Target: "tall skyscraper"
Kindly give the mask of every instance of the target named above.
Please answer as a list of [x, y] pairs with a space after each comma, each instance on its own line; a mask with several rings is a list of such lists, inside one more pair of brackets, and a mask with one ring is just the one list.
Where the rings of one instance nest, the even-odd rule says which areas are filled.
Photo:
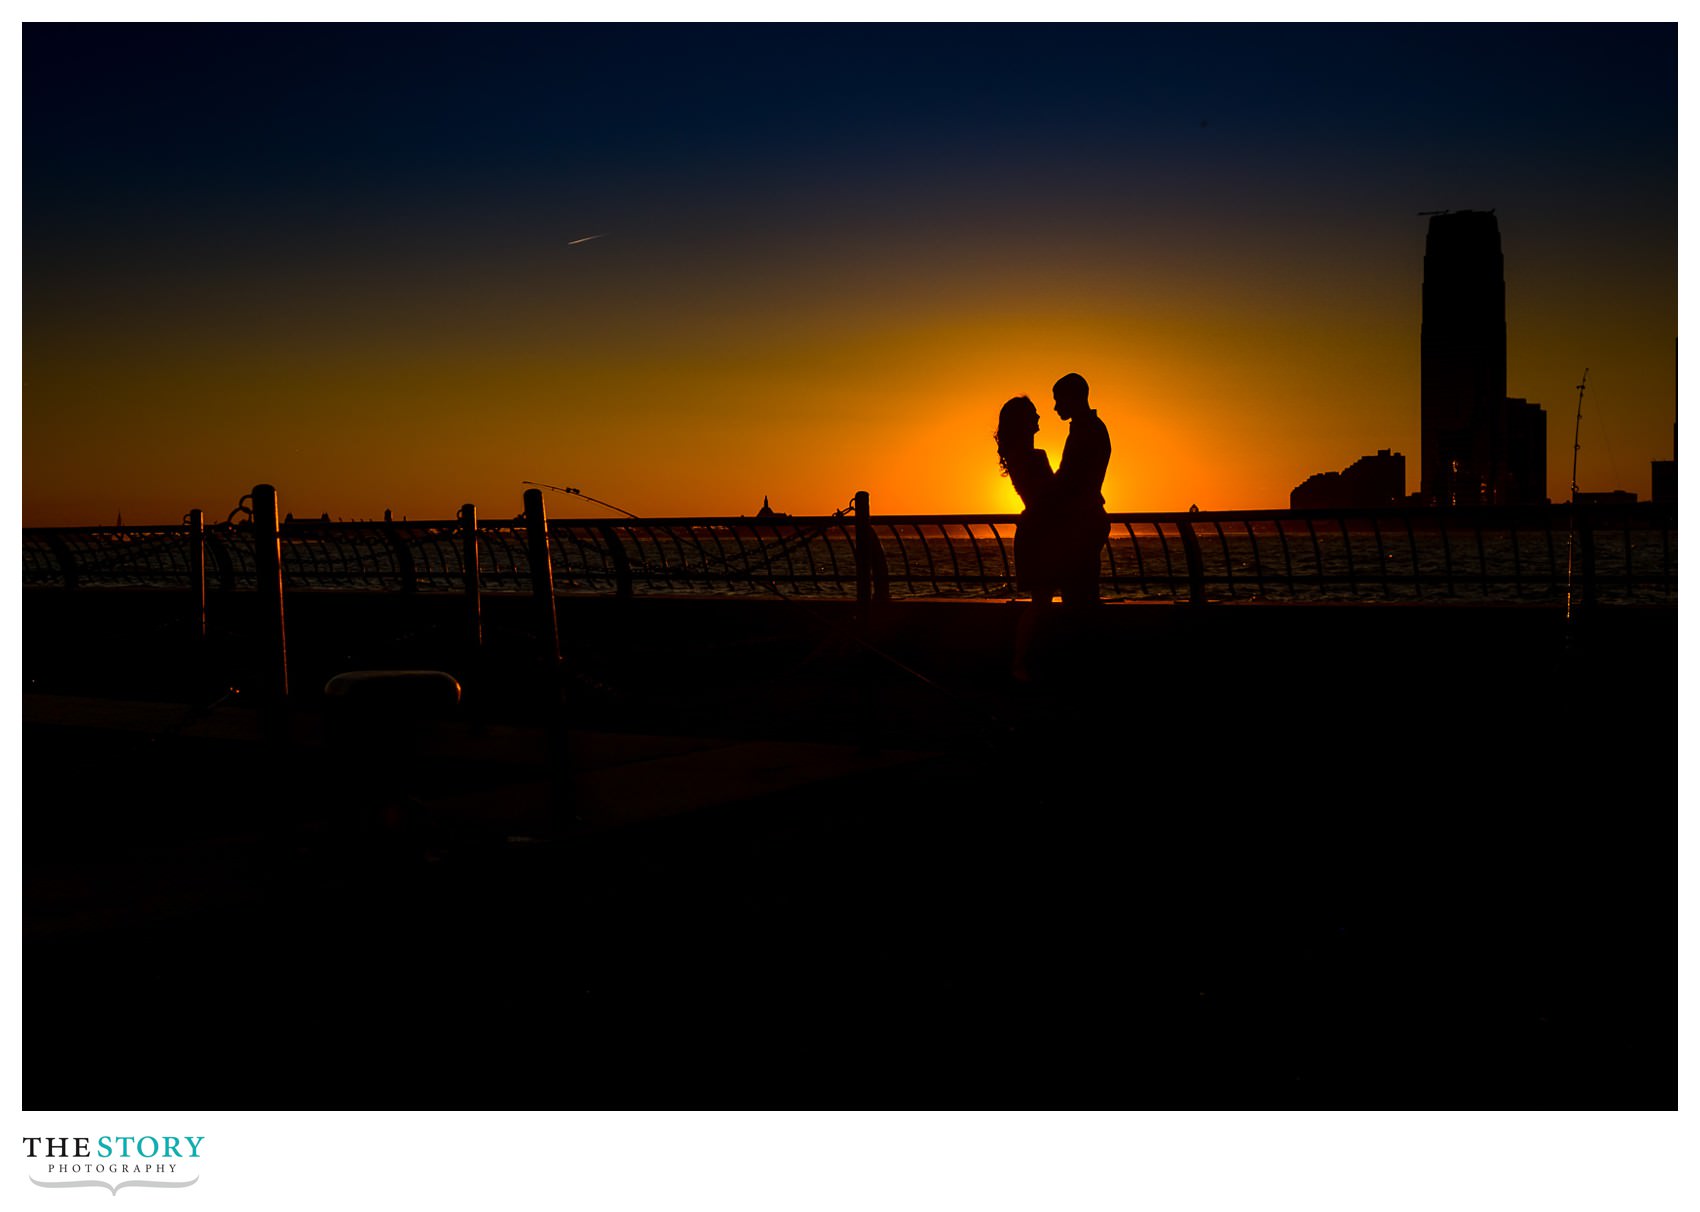
[[1485, 498], [1491, 459], [1483, 434], [1491, 429], [1506, 392], [1506, 340], [1504, 263], [1496, 217], [1492, 212], [1461, 211], [1430, 216], [1423, 265], [1421, 347], [1422, 497], [1433, 504], [1477, 504]]
[[1438, 505], [1529, 504], [1545, 502], [1546, 440], [1545, 415], [1540, 406], [1506, 396], [1507, 376], [1504, 261], [1497, 220], [1492, 212], [1460, 211], [1431, 215], [1426, 241], [1422, 295], [1421, 362], [1421, 496], [1425, 503]]

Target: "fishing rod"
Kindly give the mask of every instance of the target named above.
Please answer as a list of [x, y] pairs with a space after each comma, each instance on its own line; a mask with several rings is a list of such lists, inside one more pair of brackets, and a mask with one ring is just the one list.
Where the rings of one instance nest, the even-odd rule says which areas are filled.
[[601, 500], [583, 492], [579, 488], [557, 486], [536, 481], [522, 480], [522, 484], [546, 488], [567, 495], [572, 495], [616, 511], [635, 520], [641, 520], [638, 515], [611, 503]]
[[1577, 498], [1578, 491], [1577, 472], [1580, 446], [1579, 435], [1582, 416], [1582, 404], [1588, 371], [1586, 366], [1581, 381], [1577, 387], [1578, 395], [1573, 452], [1572, 478], [1570, 484], [1570, 523], [1567, 558], [1566, 606], [1565, 615], [1567, 623], [1573, 616], [1573, 585]]

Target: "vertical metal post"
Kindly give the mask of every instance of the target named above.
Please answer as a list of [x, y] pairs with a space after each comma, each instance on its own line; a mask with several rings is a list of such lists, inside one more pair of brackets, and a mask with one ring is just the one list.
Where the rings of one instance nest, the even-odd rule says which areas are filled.
[[560, 651], [551, 558], [546, 519], [541, 489], [532, 488], [523, 493], [528, 537], [528, 552], [533, 594], [539, 612], [542, 652], [548, 662], [555, 665], [560, 659]]
[[190, 510], [187, 516], [188, 531], [187, 535], [191, 593], [193, 608], [192, 633], [197, 652], [204, 643], [207, 633], [206, 555], [203, 511], [197, 508]]
[[185, 518], [190, 597], [192, 608], [191, 632], [188, 661], [189, 681], [187, 692], [191, 701], [197, 701], [209, 686], [211, 663], [208, 651], [208, 638], [205, 531], [203, 511], [197, 508], [189, 511]]
[[1189, 602], [1193, 605], [1204, 605], [1207, 600], [1202, 562], [1202, 553], [1194, 528], [1188, 519], [1182, 518], [1177, 523], [1187, 565], [1189, 588]]
[[874, 597], [875, 543], [870, 516], [870, 499], [867, 491], [857, 491], [854, 496], [855, 534], [855, 554], [857, 597], [856, 627], [862, 642], [855, 661], [859, 702], [858, 711], [862, 727], [862, 749], [868, 753], [877, 753], [880, 749], [879, 713], [876, 706], [872, 652], [872, 605]]
[[273, 705], [281, 705], [288, 695], [288, 668], [281, 566], [278, 499], [277, 489], [270, 485], [256, 485], [252, 494], [252, 514], [254, 527], [256, 584], [260, 600], [260, 628], [264, 649], [260, 655], [264, 681], [263, 691]]
[[480, 651], [482, 643], [481, 608], [481, 591], [479, 557], [478, 526], [475, 504], [469, 503], [462, 505], [459, 516], [463, 529], [463, 568], [466, 640], [469, 651], [475, 655]]
[[856, 537], [855, 560], [858, 605], [864, 616], [864, 622], [873, 597], [873, 533], [870, 521], [870, 499], [867, 491], [857, 491], [854, 496], [855, 528]]
[[573, 776], [570, 760], [565, 683], [562, 677], [560, 647], [548, 530], [541, 490], [533, 487], [525, 492], [524, 499], [533, 594], [537, 602], [541, 646], [547, 681], [544, 725], [550, 774], [550, 828], [557, 837], [569, 832], [575, 822]]

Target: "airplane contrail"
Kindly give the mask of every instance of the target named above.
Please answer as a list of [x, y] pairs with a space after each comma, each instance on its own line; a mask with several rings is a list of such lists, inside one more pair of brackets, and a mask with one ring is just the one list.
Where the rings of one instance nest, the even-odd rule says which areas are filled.
[[567, 241], [568, 246], [580, 244], [605, 237], [606, 233], [582, 237]]

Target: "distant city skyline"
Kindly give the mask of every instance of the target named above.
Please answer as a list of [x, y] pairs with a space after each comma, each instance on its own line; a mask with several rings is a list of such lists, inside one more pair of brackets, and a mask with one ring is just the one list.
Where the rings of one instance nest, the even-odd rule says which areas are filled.
[[518, 513], [524, 479], [571, 485], [640, 515], [831, 511], [865, 488], [881, 513], [1018, 509], [989, 438], [1002, 400], [1024, 392], [1043, 404], [1038, 444], [1059, 454], [1066, 429], [1048, 409], [1051, 382], [1081, 372], [1116, 442], [1104, 493], [1111, 510], [1280, 508], [1303, 480], [1379, 450], [1421, 451], [1420, 332], [1425, 210], [1496, 210], [1504, 245], [1509, 390], [1547, 409], [1547, 495], [1567, 497], [1576, 382], [1589, 367], [1579, 486], [1651, 497], [1651, 461], [1671, 458], [1676, 410], [1676, 42], [1675, 25], [27, 25], [23, 35], [23, 508], [25, 525], [173, 522], [192, 507], [221, 518], [256, 482], [274, 483], [295, 516], [448, 518], [467, 500], [488, 517]]

